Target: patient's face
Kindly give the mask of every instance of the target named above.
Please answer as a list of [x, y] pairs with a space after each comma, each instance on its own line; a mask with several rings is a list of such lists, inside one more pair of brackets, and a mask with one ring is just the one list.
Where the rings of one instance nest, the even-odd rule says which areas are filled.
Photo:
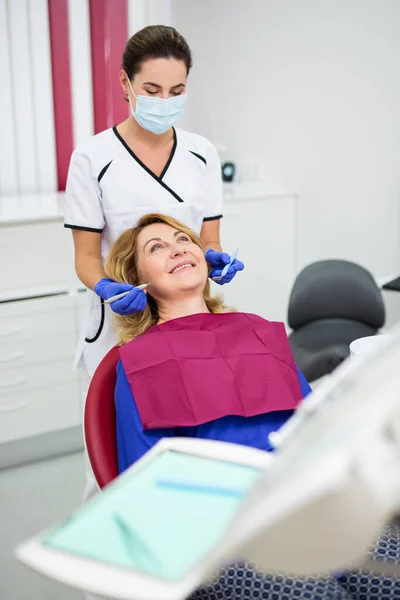
[[202, 250], [184, 233], [164, 223], [155, 223], [144, 228], [138, 236], [137, 253], [137, 261], [140, 283], [155, 282], [147, 291], [157, 300], [170, 299], [180, 296], [184, 292], [203, 292], [208, 276], [208, 267]]

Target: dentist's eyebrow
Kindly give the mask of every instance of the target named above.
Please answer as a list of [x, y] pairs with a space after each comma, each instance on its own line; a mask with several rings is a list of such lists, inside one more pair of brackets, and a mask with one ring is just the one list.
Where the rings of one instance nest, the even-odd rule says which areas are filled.
[[[161, 90], [162, 86], [153, 82], [145, 82], [141, 85], [149, 85], [157, 88]], [[171, 89], [174, 89], [180, 87], [185, 87], [186, 84], [184, 83], [179, 83], [181, 84], [177, 84], [171, 87]]]

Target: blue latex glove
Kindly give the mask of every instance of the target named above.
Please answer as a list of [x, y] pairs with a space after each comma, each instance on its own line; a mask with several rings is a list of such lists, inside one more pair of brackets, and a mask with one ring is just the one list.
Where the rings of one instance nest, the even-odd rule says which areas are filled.
[[[231, 257], [225, 253], [218, 252], [210, 248], [205, 254], [206, 261], [209, 263], [212, 268], [211, 272], [209, 276], [211, 278], [220, 277], [224, 267], [230, 263]], [[240, 260], [235, 259], [225, 275], [220, 279], [215, 281], [220, 285], [228, 283], [233, 279], [237, 272], [244, 269], [244, 265]]]
[[95, 285], [94, 292], [104, 300], [106, 300], [116, 295], [130, 290], [130, 293], [124, 297], [111, 303], [110, 306], [113, 311], [118, 314], [124, 316], [143, 311], [147, 304], [147, 299], [145, 291], [136, 289], [132, 284], [119, 283], [107, 278], [103, 278]]

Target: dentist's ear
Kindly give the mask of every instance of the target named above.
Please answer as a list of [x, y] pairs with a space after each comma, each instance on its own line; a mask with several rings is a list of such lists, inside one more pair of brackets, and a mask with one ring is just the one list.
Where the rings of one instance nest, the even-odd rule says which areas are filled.
[[122, 69], [121, 68], [119, 75], [120, 85], [122, 89], [122, 90], [126, 97], [123, 99], [128, 102], [129, 94], [129, 79], [127, 73]]

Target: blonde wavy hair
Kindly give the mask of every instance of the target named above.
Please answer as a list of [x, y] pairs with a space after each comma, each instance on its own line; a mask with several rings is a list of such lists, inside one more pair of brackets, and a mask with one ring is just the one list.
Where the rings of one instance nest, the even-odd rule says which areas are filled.
[[[127, 230], [115, 241], [107, 257], [104, 267], [107, 276], [117, 282], [128, 283], [136, 286], [140, 284], [137, 263], [138, 247], [137, 243], [139, 235], [144, 228], [155, 223], [164, 223], [185, 234], [200, 248], [202, 248], [200, 239], [195, 232], [174, 218], [165, 215], [153, 213], [143, 216], [138, 222], [136, 227]], [[144, 311], [127, 316], [115, 315], [115, 324], [120, 346], [124, 344], [139, 336], [158, 323], [159, 319], [158, 305], [149, 291], [147, 295], [147, 305]], [[209, 312], [215, 314], [233, 311], [225, 306], [221, 297], [212, 297], [208, 278], [203, 291], [203, 296]]]

